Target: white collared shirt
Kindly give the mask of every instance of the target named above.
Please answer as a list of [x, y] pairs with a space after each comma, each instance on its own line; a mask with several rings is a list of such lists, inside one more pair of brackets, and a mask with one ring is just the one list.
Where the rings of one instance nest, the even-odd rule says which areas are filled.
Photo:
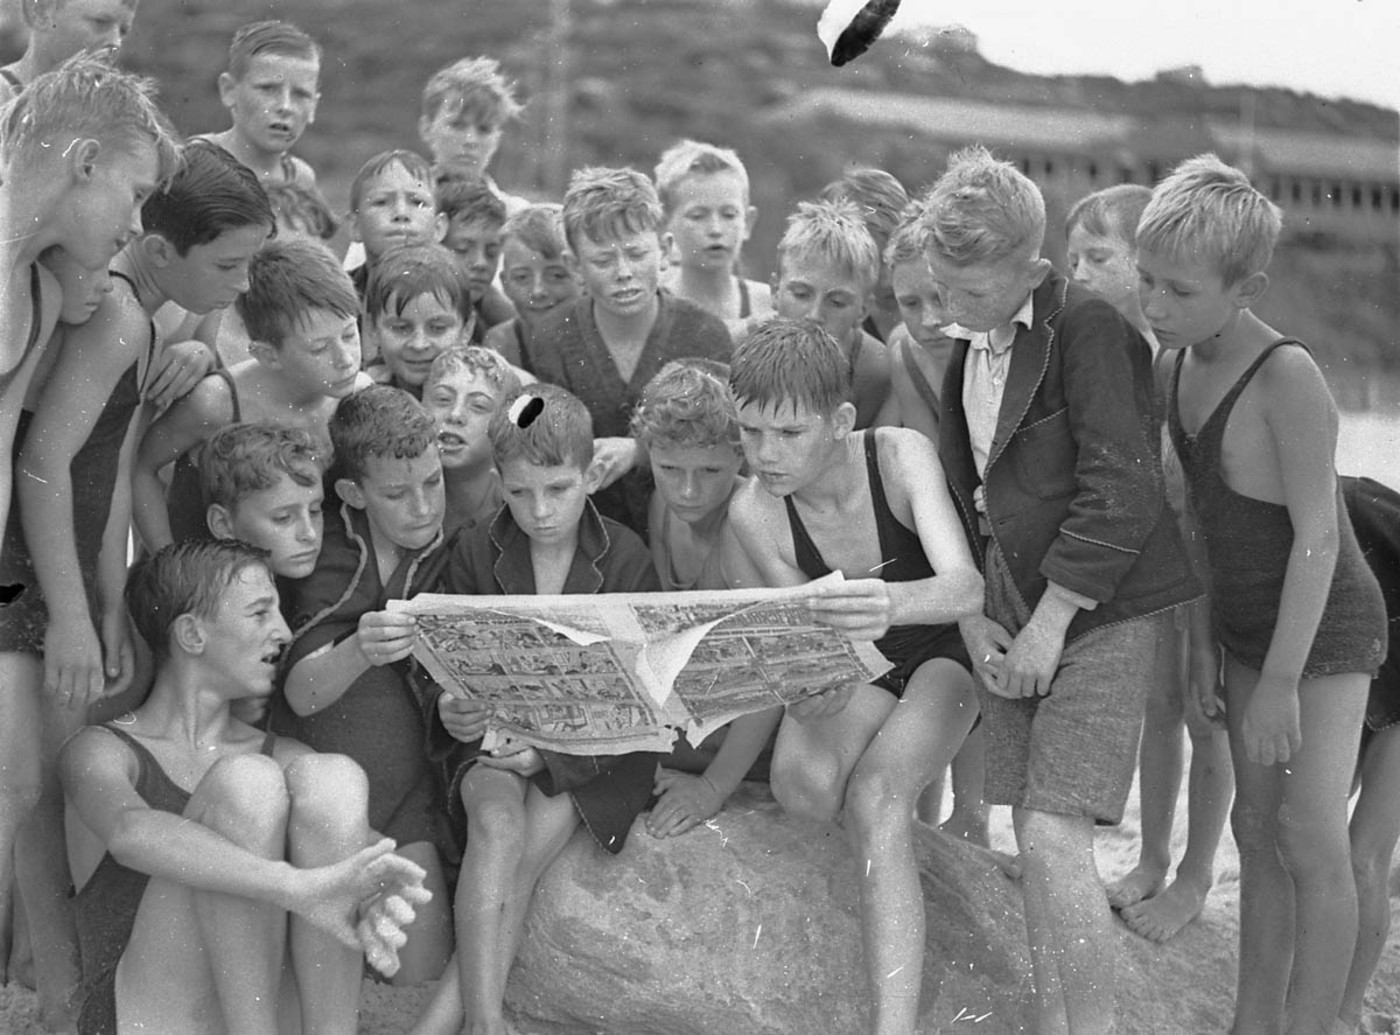
[[[970, 347], [964, 368], [962, 398], [975, 465], [979, 479], [984, 478], [1004, 393], [1017, 325], [1030, 329], [1033, 318], [1033, 293], [1029, 293], [1010, 323], [985, 332], [971, 333], [968, 339]], [[979, 484], [974, 497], [978, 512], [985, 513], [984, 489]]]

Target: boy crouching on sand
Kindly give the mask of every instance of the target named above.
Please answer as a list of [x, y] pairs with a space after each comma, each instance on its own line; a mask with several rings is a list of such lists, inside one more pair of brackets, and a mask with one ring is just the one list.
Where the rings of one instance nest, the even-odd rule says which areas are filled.
[[922, 973], [925, 920], [911, 831], [916, 800], [924, 786], [950, 763], [977, 716], [970, 666], [956, 620], [978, 609], [983, 584], [964, 540], [931, 443], [918, 432], [890, 427], [856, 432], [850, 361], [831, 336], [811, 321], [774, 320], [756, 329], [736, 351], [731, 376], [744, 452], [757, 481], [735, 492], [729, 518], [744, 548], [770, 586], [799, 585], [839, 569], [852, 581], [812, 602], [818, 616], [851, 637], [872, 640], [896, 668], [871, 684], [842, 687], [789, 707], [779, 729], [772, 767], [773, 795], [789, 810], [827, 822], [842, 816], [862, 866], [861, 917], [874, 1010], [872, 1030], [883, 1035], [914, 1032]]
[[[444, 692], [438, 699], [438, 716], [457, 744], [449, 756], [450, 807], [465, 810], [468, 837], [456, 894], [457, 980], [444, 980], [416, 1030], [421, 1035], [460, 1032], [463, 1019], [472, 1035], [506, 1035], [502, 1009], [507, 976], [519, 946], [527, 909], [538, 879], [563, 848], [582, 819], [597, 842], [613, 854], [621, 850], [633, 821], [647, 804], [659, 756], [651, 752], [612, 756], [569, 756], [527, 747], [485, 754], [480, 745], [488, 710]], [[494, 522], [457, 541], [446, 575], [444, 590], [460, 594], [538, 594], [642, 592], [660, 588], [646, 547], [632, 531], [598, 514], [588, 497], [603, 474], [593, 455], [593, 424], [580, 400], [555, 386], [537, 385], [494, 416], [490, 428], [492, 450], [506, 505]]]
[[85, 728], [68, 741], [59, 760], [64, 790], [80, 823], [74, 837], [75, 910], [83, 956], [84, 982], [79, 1031], [87, 1035], [132, 1031], [179, 1034], [277, 1030], [285, 960], [297, 982], [303, 1031], [355, 1031], [364, 954], [389, 973], [415, 905], [424, 902], [423, 872], [370, 830], [366, 816], [366, 779], [360, 768], [344, 756], [318, 755], [297, 742], [256, 731], [229, 714], [232, 700], [270, 694], [282, 649], [290, 638], [264, 553], [237, 541], [200, 541], [169, 547], [136, 567], [126, 587], [130, 615], [158, 658], [158, 677], [144, 705], [104, 726]]

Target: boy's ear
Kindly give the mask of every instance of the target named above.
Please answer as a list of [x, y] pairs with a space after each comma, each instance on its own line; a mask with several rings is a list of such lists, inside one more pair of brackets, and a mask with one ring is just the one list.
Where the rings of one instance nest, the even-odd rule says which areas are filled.
[[362, 490], [354, 480], [347, 478], [337, 478], [334, 484], [335, 490], [340, 499], [355, 509], [363, 510], [366, 504]]
[[206, 515], [206, 525], [213, 536], [218, 539], [232, 539], [237, 537], [232, 528], [232, 519], [227, 507], [221, 504], [209, 504]]
[[592, 495], [600, 488], [607, 469], [600, 459], [594, 458], [583, 472], [583, 485], [587, 494]]
[[228, 109], [232, 109], [235, 102], [233, 92], [237, 85], [237, 80], [228, 72], [223, 72], [218, 76], [217, 85], [221, 104]]
[[1052, 265], [1049, 259], [1042, 257], [1038, 257], [1030, 262], [1027, 274], [1028, 282], [1034, 287], [1040, 284], [1049, 271]]
[[92, 179], [96, 171], [97, 161], [102, 149], [101, 143], [95, 139], [87, 138], [79, 141], [67, 151], [69, 167], [74, 179], [79, 182], [86, 182]]
[[206, 643], [205, 631], [202, 623], [194, 614], [184, 613], [176, 617], [171, 626], [170, 633], [178, 647], [187, 654], [197, 655], [202, 654]]
[[450, 221], [447, 215], [440, 212], [435, 215], [434, 231], [432, 239], [434, 243], [442, 244], [450, 227]]
[[155, 266], [162, 269], [168, 267], [180, 257], [169, 240], [159, 233], [151, 233], [140, 239], [139, 246], [143, 251], [148, 260]]
[[842, 402], [833, 413], [831, 419], [835, 437], [843, 438], [849, 435], [854, 431], [857, 417], [857, 410], [855, 404], [851, 402]]
[[426, 116], [420, 115], [417, 124], [417, 129], [420, 141], [428, 148], [428, 131], [432, 125], [432, 120]]
[[1269, 280], [1267, 274], [1261, 271], [1248, 276], [1237, 285], [1234, 290], [1234, 301], [1237, 308], [1243, 309], [1250, 308], [1261, 300], [1266, 292], [1269, 284]]
[[749, 240], [757, 221], [758, 215], [758, 210], [756, 206], [750, 205], [745, 212], [745, 222], [741, 240], [745, 242]]
[[659, 232], [659, 237], [660, 253], [663, 261], [667, 261], [673, 256], [675, 247], [675, 239], [672, 232], [664, 230]]
[[247, 349], [249, 356], [255, 359], [260, 363], [272, 369], [280, 369], [280, 351], [269, 343], [261, 341], [250, 341]]

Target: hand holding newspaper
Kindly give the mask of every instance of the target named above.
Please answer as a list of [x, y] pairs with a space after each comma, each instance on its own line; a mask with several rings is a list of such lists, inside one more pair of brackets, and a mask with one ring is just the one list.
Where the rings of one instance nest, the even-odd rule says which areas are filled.
[[424, 594], [388, 607], [417, 615], [418, 641], [414, 656], [446, 692], [490, 703], [493, 711], [486, 747], [503, 738], [571, 754], [618, 754], [633, 751], [669, 751], [678, 729], [694, 744], [740, 715], [790, 703], [845, 683], [868, 682], [892, 667], [871, 643], [850, 640], [814, 619], [805, 601], [842, 577], [839, 572], [799, 587], [728, 591], [546, 596], [465, 596]]

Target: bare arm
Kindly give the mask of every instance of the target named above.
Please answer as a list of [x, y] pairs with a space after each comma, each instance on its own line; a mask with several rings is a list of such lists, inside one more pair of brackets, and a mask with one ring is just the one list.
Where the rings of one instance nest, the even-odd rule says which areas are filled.
[[340, 699], [355, 681], [371, 667], [391, 664], [411, 655], [416, 638], [416, 625], [413, 615], [397, 612], [381, 611], [362, 614], [357, 631], [337, 644], [314, 651], [296, 662], [287, 675], [284, 692], [289, 705], [299, 716], [312, 715]]
[[65, 702], [81, 706], [101, 695], [105, 683], [101, 649], [78, 561], [71, 460], [85, 444], [124, 371], [141, 355], [147, 345], [147, 323], [136, 305], [108, 295], [88, 324], [68, 330], [62, 352], [42, 392], [17, 468], [22, 525], [37, 578], [50, 614], [45, 639], [45, 689]]
[[173, 541], [164, 486], [158, 474], [163, 468], [200, 444], [233, 419], [233, 405], [227, 383], [218, 375], [203, 379], [192, 391], [153, 422], [141, 438], [132, 469], [133, 517], [137, 532], [149, 550], [153, 552]]
[[135, 658], [124, 594], [127, 571], [128, 542], [131, 525], [131, 466], [140, 421], [138, 409], [131, 418], [120, 452], [117, 478], [98, 565], [98, 586], [101, 611], [99, 630], [107, 680], [106, 694], [115, 695], [125, 691], [135, 673]]

